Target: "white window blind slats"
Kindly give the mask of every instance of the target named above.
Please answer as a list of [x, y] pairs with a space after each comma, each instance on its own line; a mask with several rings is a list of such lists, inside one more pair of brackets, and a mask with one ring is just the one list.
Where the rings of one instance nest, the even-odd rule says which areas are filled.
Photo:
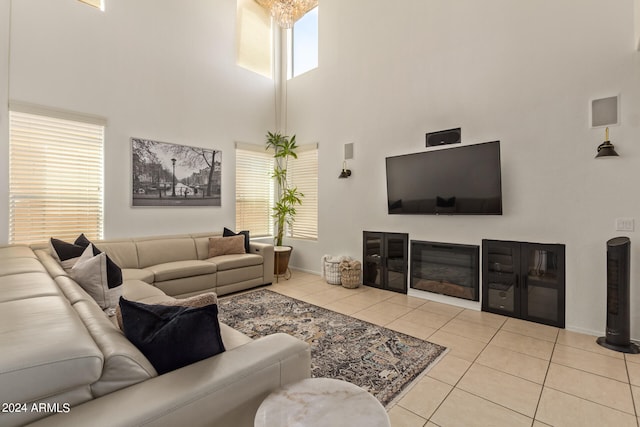
[[273, 224], [271, 216], [271, 208], [274, 202], [274, 185], [271, 176], [273, 169], [273, 159], [270, 153], [266, 152], [260, 145], [254, 148], [238, 144], [236, 151], [236, 230], [250, 230], [251, 236], [260, 237], [273, 235]]
[[289, 229], [287, 235], [291, 237], [305, 239], [318, 239], [318, 233], [317, 227], [318, 221], [318, 155], [317, 144], [309, 146], [302, 146], [298, 153], [298, 158], [289, 160], [288, 171], [288, 175], [289, 183], [297, 187], [298, 191], [304, 194], [301, 205], [296, 206], [296, 215], [295, 220]]
[[10, 112], [10, 243], [33, 243], [46, 241], [51, 237], [73, 240], [81, 233], [85, 233], [89, 239], [101, 239], [103, 232], [103, 152], [104, 126], [100, 125], [15, 111]]
[[[249, 230], [252, 236], [269, 236], [274, 234], [274, 227], [271, 209], [274, 205], [275, 186], [272, 178], [273, 168], [273, 160], [272, 153], [265, 151], [262, 146], [242, 144], [238, 143], [236, 150], [236, 229], [241, 230]], [[317, 239], [318, 207], [318, 155], [317, 144], [299, 146], [298, 159], [289, 159], [288, 174], [290, 184], [297, 186], [298, 190], [304, 194], [302, 205], [296, 205], [296, 219], [286, 233], [288, 237], [307, 239]]]

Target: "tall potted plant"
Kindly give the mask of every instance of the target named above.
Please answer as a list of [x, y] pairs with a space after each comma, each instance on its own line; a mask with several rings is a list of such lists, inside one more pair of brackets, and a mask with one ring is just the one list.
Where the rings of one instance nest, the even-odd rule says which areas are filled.
[[266, 136], [266, 150], [273, 149], [274, 167], [272, 176], [275, 180], [277, 188], [277, 199], [272, 214], [275, 221], [275, 230], [276, 234], [275, 241], [276, 261], [274, 267], [274, 273], [278, 276], [287, 274], [288, 268], [288, 264], [292, 249], [290, 246], [284, 247], [283, 242], [285, 227], [287, 225], [291, 226], [295, 220], [296, 210], [296, 205], [301, 205], [304, 195], [298, 191], [297, 187], [291, 185], [287, 178], [287, 171], [289, 160], [297, 157], [296, 149], [298, 148], [295, 135], [290, 137], [275, 133], [268, 132]]

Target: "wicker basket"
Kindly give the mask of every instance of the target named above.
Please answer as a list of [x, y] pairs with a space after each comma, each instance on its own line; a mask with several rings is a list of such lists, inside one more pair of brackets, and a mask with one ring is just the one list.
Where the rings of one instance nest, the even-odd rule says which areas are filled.
[[336, 285], [340, 285], [341, 283], [340, 261], [331, 261], [324, 259], [324, 273], [326, 281], [329, 284]]
[[344, 269], [341, 273], [341, 278], [342, 286], [346, 288], [350, 288], [351, 289], [359, 287], [360, 283], [361, 269]]

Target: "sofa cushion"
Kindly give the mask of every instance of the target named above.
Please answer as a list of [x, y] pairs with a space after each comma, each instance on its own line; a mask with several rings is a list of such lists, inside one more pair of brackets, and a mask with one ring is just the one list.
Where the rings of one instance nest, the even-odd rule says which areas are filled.
[[151, 298], [161, 297], [165, 299], [171, 299], [163, 291], [154, 286], [139, 280], [128, 280], [123, 283], [123, 295], [125, 299], [143, 302], [148, 299]]
[[37, 259], [24, 257], [26, 258], [12, 258], [4, 259], [0, 265], [0, 276], [18, 274], [32, 272], [46, 272], [46, 270], [43, 266]]
[[100, 378], [103, 365], [103, 355], [80, 319], [65, 298], [61, 296], [47, 296], [0, 303], [0, 383], [0, 402], [30, 402], [43, 398], [57, 395], [78, 387], [90, 385]]
[[197, 260], [189, 260], [185, 261], [179, 261], [160, 264], [147, 267], [147, 270], [151, 271], [154, 275], [154, 282], [159, 282], [183, 278], [203, 275], [215, 273], [217, 270], [217, 266], [209, 262]]
[[91, 295], [103, 310], [109, 310], [115, 312], [119, 297], [122, 295], [122, 274], [120, 268], [112, 262], [104, 251], [95, 255], [94, 246], [90, 243], [71, 270], [71, 275], [89, 295]]
[[123, 281], [132, 280], [139, 280], [147, 283], [152, 284], [154, 280], [154, 273], [146, 269], [128, 268], [124, 269], [123, 267], [122, 271]]
[[153, 365], [159, 374], [165, 373], [204, 359], [225, 351], [220, 332], [220, 328], [217, 317], [218, 309], [216, 303], [202, 307], [190, 307], [155, 305], [149, 305], [131, 301], [121, 298], [120, 307], [122, 312], [124, 331], [127, 338], [140, 349]]
[[126, 240], [124, 241], [119, 241], [97, 242], [94, 243], [97, 248], [104, 252], [119, 266], [123, 269], [138, 269], [139, 267], [137, 249], [135, 243], [131, 240]]
[[33, 250], [27, 246], [13, 245], [11, 246], [0, 247], [0, 259], [13, 258], [36, 258]]
[[216, 292], [219, 295], [259, 286], [262, 284], [262, 276], [263, 270], [261, 265], [256, 265], [256, 266], [227, 270], [218, 272], [216, 276]]
[[258, 265], [263, 265], [263, 256], [252, 254], [236, 254], [234, 255], [223, 255], [210, 258], [207, 261], [216, 265], [218, 271], [222, 271]]
[[136, 245], [138, 254], [139, 268], [146, 268], [150, 266], [178, 261], [193, 260], [198, 260], [194, 241], [191, 237], [182, 238], [158, 238], [147, 240], [136, 240]]
[[245, 253], [250, 253], [250, 232], [247, 230], [236, 233], [226, 227], [224, 227], [223, 232], [223, 237], [229, 237], [239, 235], [243, 235], [244, 237], [244, 243]]
[[15, 275], [0, 276], [0, 302], [45, 296], [60, 296], [61, 292], [52, 279], [47, 273], [41, 272], [34, 272]]
[[155, 282], [154, 284], [167, 295], [177, 298], [184, 298], [200, 294], [206, 292], [216, 292], [217, 286], [217, 281], [218, 273], [209, 274], [189, 277], [187, 277], [159, 282]]

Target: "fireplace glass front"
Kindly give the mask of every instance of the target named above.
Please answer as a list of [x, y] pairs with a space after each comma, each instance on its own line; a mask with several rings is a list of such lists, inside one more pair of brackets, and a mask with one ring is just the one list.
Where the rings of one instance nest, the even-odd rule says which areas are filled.
[[410, 284], [411, 288], [474, 301], [479, 301], [479, 246], [419, 241], [411, 241], [411, 275]]

